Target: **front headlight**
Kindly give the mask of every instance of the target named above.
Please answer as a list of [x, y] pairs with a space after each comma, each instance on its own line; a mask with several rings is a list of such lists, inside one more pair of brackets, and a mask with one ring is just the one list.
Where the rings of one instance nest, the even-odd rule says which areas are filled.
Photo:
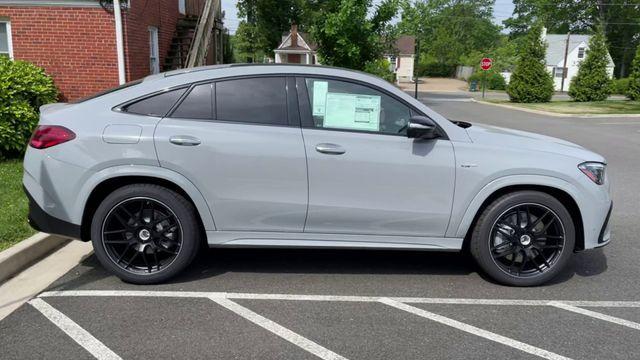
[[578, 168], [591, 180], [595, 183], [599, 185], [604, 185], [606, 164], [601, 163], [597, 162], [586, 162], [579, 165], [578, 164]]

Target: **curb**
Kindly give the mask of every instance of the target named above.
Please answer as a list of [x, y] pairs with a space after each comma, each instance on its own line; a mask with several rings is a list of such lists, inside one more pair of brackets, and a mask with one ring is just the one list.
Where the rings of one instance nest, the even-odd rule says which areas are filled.
[[16, 244], [0, 253], [0, 284], [15, 275], [62, 246], [71, 240], [67, 238], [40, 232]]
[[480, 100], [473, 98], [472, 97], [472, 101], [481, 104], [494, 106], [506, 108], [531, 113], [555, 117], [572, 118], [640, 118], [640, 114], [575, 114], [557, 113], [540, 110], [524, 108], [516, 106], [506, 104], [496, 103]]

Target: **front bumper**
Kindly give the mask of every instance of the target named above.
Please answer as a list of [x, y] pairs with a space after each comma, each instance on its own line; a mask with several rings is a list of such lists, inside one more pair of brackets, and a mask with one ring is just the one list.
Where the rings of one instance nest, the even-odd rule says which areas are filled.
[[41, 208], [31, 195], [26, 188], [23, 188], [26, 195], [29, 201], [29, 208], [28, 221], [31, 227], [38, 231], [77, 239], [81, 239], [81, 226], [61, 220], [49, 214]]
[[613, 201], [610, 206], [603, 225], [598, 238], [598, 245], [595, 247], [603, 247], [609, 244], [610, 240], [611, 240], [610, 221], [610, 217], [612, 212], [613, 206]]

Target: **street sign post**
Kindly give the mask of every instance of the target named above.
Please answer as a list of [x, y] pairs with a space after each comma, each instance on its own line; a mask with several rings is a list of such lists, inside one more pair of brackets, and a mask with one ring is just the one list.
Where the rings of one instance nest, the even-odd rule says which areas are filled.
[[491, 58], [486, 58], [486, 57], [481, 60], [481, 69], [484, 71], [483, 76], [482, 92], [482, 96], [483, 100], [485, 98], [486, 78], [486, 72], [491, 69], [493, 61]]

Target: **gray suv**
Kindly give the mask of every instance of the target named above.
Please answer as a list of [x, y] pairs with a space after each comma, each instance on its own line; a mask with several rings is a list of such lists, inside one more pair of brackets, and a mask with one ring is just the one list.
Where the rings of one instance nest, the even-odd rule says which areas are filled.
[[577, 145], [558, 139], [525, 132], [449, 121], [385, 81], [364, 73], [318, 66], [229, 65], [177, 71], [152, 76], [75, 103], [42, 106], [41, 117], [25, 157], [24, 188], [30, 200], [30, 222], [35, 229], [93, 242], [96, 256], [105, 267], [125, 281], [142, 284], [163, 282], [186, 268], [204, 243], [211, 247], [313, 247], [451, 251], [468, 249], [483, 271], [500, 283], [521, 286], [539, 285], [551, 279], [563, 269], [573, 252], [604, 246], [609, 242], [608, 218], [612, 207], [604, 158]]

